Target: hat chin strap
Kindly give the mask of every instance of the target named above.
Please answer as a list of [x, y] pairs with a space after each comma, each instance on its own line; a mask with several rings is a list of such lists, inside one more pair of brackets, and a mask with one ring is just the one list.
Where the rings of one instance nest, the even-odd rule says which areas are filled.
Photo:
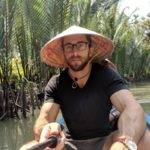
[[73, 77], [70, 75], [73, 80], [72, 87], [72, 89], [76, 89], [78, 85], [77, 82], [79, 80], [84, 78], [90, 74], [91, 70], [90, 69], [87, 73], [82, 76], [77, 78], [78, 77]]
[[100, 53], [101, 52], [97, 53], [90, 58], [89, 63], [91, 63]]

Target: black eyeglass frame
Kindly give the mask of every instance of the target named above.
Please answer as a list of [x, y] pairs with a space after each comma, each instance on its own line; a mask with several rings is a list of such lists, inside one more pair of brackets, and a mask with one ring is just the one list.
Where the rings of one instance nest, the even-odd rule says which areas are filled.
[[[73, 50], [75, 46], [77, 50], [81, 51], [85, 50], [86, 46], [90, 44], [89, 43], [88, 41], [80, 41], [74, 44], [70, 43], [65, 43], [67, 44], [62, 45], [62, 47], [65, 52], [69, 52], [73, 51]], [[79, 46], [83, 46], [80, 44], [85, 44], [84, 47], [85, 48], [83, 48]], [[67, 46], [72, 46], [70, 48], [71, 49], [67, 49]], [[66, 48], [65, 49], [65, 47], [66, 47]], [[68, 47], [68, 48], [69, 48], [69, 47]]]

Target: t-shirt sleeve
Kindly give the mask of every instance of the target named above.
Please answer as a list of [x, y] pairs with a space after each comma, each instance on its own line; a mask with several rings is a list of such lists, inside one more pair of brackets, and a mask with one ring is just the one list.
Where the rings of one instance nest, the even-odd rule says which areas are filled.
[[127, 84], [119, 74], [118, 72], [114, 70], [107, 67], [103, 70], [106, 70], [102, 73], [104, 73], [104, 81], [103, 79], [104, 88], [108, 96], [111, 97], [111, 95], [120, 90], [124, 89], [128, 89], [128, 85]]
[[58, 75], [54, 75], [49, 81], [46, 86], [45, 89], [45, 93], [44, 102], [49, 102], [58, 103], [57, 100], [57, 94], [58, 84], [58, 80], [59, 76]]

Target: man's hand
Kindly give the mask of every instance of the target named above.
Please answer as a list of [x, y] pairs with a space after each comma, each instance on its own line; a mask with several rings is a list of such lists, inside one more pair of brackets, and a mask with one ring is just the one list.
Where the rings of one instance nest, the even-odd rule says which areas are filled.
[[123, 143], [119, 142], [114, 142], [116, 143], [113, 143], [110, 149], [111, 150], [128, 150], [128, 149]]
[[35, 125], [33, 129], [36, 142], [37, 141], [39, 141], [41, 133], [43, 129], [43, 127], [46, 125], [41, 125], [40, 127]]
[[[50, 123], [44, 126], [44, 127], [41, 134], [39, 142], [43, 142], [47, 140], [50, 136], [54, 135], [58, 136], [58, 143], [55, 149], [56, 150], [61, 150], [65, 147], [64, 146], [66, 138], [64, 134], [61, 130], [61, 128], [59, 124], [55, 122], [56, 123]], [[47, 147], [45, 150], [53, 150], [51, 149]]]

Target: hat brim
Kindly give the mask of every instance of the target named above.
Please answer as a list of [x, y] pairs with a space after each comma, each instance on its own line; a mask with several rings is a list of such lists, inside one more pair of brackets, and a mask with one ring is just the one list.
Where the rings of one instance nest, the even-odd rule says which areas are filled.
[[40, 55], [42, 60], [48, 65], [55, 67], [59, 67], [63, 68], [67, 67], [67, 65], [64, 58], [62, 47], [62, 38], [66, 37], [64, 36], [77, 35], [91, 35], [91, 45], [93, 48], [91, 61], [100, 61], [108, 57], [112, 54], [113, 50], [113, 44], [111, 40], [102, 35], [90, 30], [81, 27], [75, 26], [73, 26], [59, 34], [46, 43], [42, 49]]

